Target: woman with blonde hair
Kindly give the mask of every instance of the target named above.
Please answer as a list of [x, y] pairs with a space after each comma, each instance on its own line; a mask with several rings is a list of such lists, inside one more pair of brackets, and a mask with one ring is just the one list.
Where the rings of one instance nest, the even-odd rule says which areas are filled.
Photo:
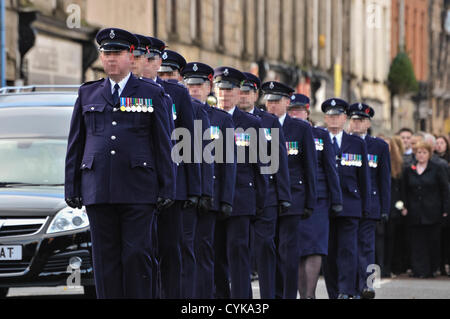
[[389, 147], [391, 163], [391, 205], [389, 219], [387, 223], [380, 222], [377, 227], [376, 252], [376, 258], [377, 264], [381, 266], [382, 277], [390, 277], [391, 273], [400, 274], [406, 270], [406, 257], [405, 250], [406, 246], [405, 219], [401, 214], [401, 209], [403, 208], [402, 187], [402, 183], [403, 165], [404, 161], [403, 157], [404, 151], [402, 140], [398, 135], [391, 138], [383, 138], [388, 143]]
[[403, 178], [404, 196], [406, 200], [403, 210], [403, 214], [407, 216], [407, 223], [411, 237], [411, 260], [413, 276], [421, 278], [433, 277], [438, 265], [435, 265], [439, 251], [441, 223], [443, 219], [449, 211], [448, 192], [448, 181], [443, 167], [430, 161], [433, 151], [432, 145], [422, 142], [418, 142], [415, 148], [415, 153], [417, 164], [411, 166], [405, 169]]

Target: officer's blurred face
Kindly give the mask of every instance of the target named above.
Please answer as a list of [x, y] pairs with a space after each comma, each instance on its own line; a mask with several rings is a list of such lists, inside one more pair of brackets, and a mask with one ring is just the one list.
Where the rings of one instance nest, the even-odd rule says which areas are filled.
[[215, 96], [217, 97], [218, 103], [218, 107], [226, 111], [230, 110], [238, 104], [239, 100], [239, 98], [240, 88], [226, 89], [221, 89], [216, 86], [215, 89]]
[[308, 112], [303, 106], [302, 108], [298, 107], [300, 108], [295, 108], [288, 111], [289, 116], [293, 118], [305, 120], [307, 120], [309, 115], [308, 116]]
[[410, 149], [412, 147], [411, 143], [412, 135], [410, 132], [406, 131], [402, 132], [401, 131], [400, 136], [402, 141], [405, 149], [406, 150]]
[[174, 80], [181, 81], [182, 79], [182, 78], [178, 70], [174, 70], [176, 71], [168, 72], [158, 72], [159, 77], [164, 80]]
[[257, 91], [253, 90], [247, 91], [240, 91], [239, 98], [239, 108], [247, 112], [252, 110], [254, 107], [258, 98], [258, 95]]
[[140, 55], [142, 56], [134, 56], [133, 62], [132, 65], [132, 73], [138, 76], [144, 76], [144, 71], [147, 60], [144, 55]]
[[128, 51], [122, 50], [124, 51], [110, 52], [106, 52], [102, 51], [100, 55], [101, 60], [104, 68], [104, 70], [108, 77], [110, 77], [113, 81], [118, 82], [124, 78], [131, 71], [134, 58], [132, 54]]
[[362, 135], [367, 133], [367, 129], [368, 129], [366, 121], [368, 119], [358, 118], [354, 118], [350, 119], [349, 127], [349, 131], [354, 134]]
[[337, 132], [339, 132], [343, 130], [347, 119], [347, 115], [343, 113], [344, 114], [330, 115], [326, 114], [324, 118], [326, 125], [329, 130], [333, 130]]
[[284, 97], [279, 100], [267, 100], [266, 103], [266, 107], [269, 113], [271, 113], [277, 116], [277, 117], [281, 117], [285, 114], [290, 103], [290, 99], [288, 98], [284, 98]]
[[162, 62], [161, 56], [157, 55], [153, 57], [148, 59], [147, 67], [146, 68], [148, 75], [147, 77], [153, 79], [157, 77], [158, 75], [158, 70], [160, 69]]
[[205, 102], [211, 90], [210, 82], [208, 81], [203, 82], [205, 83], [199, 84], [186, 84], [187, 87], [191, 96], [203, 102]]

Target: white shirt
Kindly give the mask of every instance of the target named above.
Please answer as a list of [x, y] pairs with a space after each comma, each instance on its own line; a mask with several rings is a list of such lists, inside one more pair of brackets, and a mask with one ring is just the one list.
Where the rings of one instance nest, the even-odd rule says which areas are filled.
[[406, 150], [405, 155], [409, 155], [413, 153], [413, 151], [411, 147], [410, 149]]
[[336, 135], [333, 135], [330, 131], [329, 133], [332, 143], [335, 142], [333, 141], [334, 137], [336, 137], [339, 148], [341, 148], [343, 135], [343, 131], [342, 131]]
[[[127, 76], [118, 83], [117, 83], [119, 86], [118, 95], [121, 96], [121, 94], [123, 91], [131, 75], [131, 73], [130, 72]], [[116, 84], [116, 82], [114, 82], [110, 77], [111, 88], [111, 92], [113, 95], [115, 90], [114, 88]]]
[[234, 112], [236, 108], [236, 106], [234, 107], [228, 111], [229, 114], [233, 116]]
[[254, 114], [254, 112], [255, 108], [252, 109], [252, 110], [247, 113]]
[[287, 114], [286, 112], [283, 116], [279, 117], [279, 121], [282, 127], [284, 124], [284, 122], [286, 118]]

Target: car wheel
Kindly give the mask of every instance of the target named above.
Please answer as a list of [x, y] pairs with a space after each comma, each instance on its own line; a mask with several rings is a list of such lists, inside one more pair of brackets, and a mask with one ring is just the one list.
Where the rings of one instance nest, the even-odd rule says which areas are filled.
[[84, 286], [84, 296], [89, 299], [97, 299], [96, 291], [95, 286]]
[[0, 288], [0, 299], [2, 299], [6, 298], [6, 297], [8, 293], [9, 288]]

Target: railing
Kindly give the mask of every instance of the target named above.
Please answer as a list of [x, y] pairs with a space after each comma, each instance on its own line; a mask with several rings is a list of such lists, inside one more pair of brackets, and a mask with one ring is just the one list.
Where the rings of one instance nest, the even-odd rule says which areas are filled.
[[47, 92], [52, 91], [50, 92], [65, 91], [69, 90], [72, 91], [76, 91], [81, 86], [79, 85], [30, 85], [28, 86], [16, 86], [6, 87], [0, 88], [0, 94], [23, 93], [36, 92], [43, 91]]

